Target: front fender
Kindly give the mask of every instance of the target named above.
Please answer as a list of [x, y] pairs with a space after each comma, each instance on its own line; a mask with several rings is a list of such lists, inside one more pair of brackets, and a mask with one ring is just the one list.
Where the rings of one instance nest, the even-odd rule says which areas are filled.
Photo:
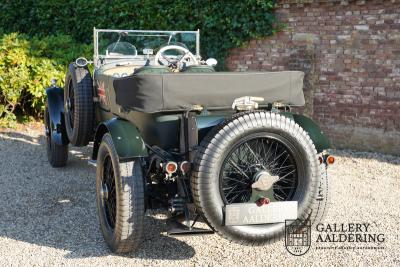
[[102, 138], [105, 133], [109, 133], [112, 138], [114, 146], [118, 155], [120, 161], [127, 161], [137, 157], [144, 157], [149, 156], [144, 142], [141, 136], [137, 127], [132, 123], [126, 120], [115, 118], [111, 119], [111, 120], [101, 123], [97, 128], [95, 136], [92, 157], [93, 160], [96, 160], [98, 151]]
[[59, 87], [50, 87], [46, 89], [47, 99], [47, 103], [50, 121], [49, 121], [51, 133], [51, 137], [54, 142], [59, 145], [67, 145], [69, 142], [66, 131], [65, 127], [64, 114], [64, 96], [63, 89]]
[[290, 118], [291, 118], [307, 132], [313, 142], [318, 153], [320, 153], [324, 150], [327, 149], [332, 148], [330, 141], [320, 128], [318, 124], [311, 119], [303, 115], [290, 113], [289, 112], [285, 112], [281, 114]]

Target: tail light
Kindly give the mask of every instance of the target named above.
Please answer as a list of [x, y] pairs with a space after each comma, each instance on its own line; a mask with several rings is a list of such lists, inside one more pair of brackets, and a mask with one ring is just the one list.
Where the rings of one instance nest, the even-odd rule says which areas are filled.
[[334, 164], [335, 160], [335, 158], [331, 155], [330, 155], [326, 158], [326, 162], [329, 166], [330, 165]]
[[190, 162], [186, 161], [184, 161], [180, 163], [180, 169], [183, 174], [188, 173], [190, 171], [191, 167], [191, 166]]
[[172, 161], [170, 161], [164, 164], [164, 168], [163, 168], [165, 172], [166, 172], [170, 175], [176, 172], [178, 167], [177, 165], [178, 164]]
[[323, 155], [319, 157], [319, 160], [320, 164], [331, 165], [335, 163], [335, 159], [334, 156], [326, 154], [327, 155]]

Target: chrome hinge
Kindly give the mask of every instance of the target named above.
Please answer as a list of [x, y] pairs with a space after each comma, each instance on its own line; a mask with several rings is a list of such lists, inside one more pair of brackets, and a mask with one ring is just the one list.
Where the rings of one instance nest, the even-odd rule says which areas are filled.
[[234, 101], [232, 105], [232, 109], [239, 111], [253, 110], [258, 108], [258, 102], [260, 102], [264, 101], [264, 98], [262, 97], [246, 96], [242, 96], [244, 97], [236, 98]]

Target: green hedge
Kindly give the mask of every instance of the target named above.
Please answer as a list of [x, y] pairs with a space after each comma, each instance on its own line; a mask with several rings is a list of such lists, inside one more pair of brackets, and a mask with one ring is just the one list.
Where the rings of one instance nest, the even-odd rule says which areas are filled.
[[[18, 110], [26, 114], [37, 115], [43, 109], [44, 95], [44, 89], [48, 84], [52, 75], [61, 79], [68, 63], [77, 57], [84, 55], [91, 59], [92, 50], [93, 27], [100, 28], [158, 30], [201, 30], [201, 53], [203, 58], [214, 57], [218, 59], [220, 68], [224, 66], [223, 61], [231, 48], [241, 46], [251, 39], [269, 35], [276, 30], [276, 19], [273, 12], [276, 0], [243, 0], [239, 1], [173, 0], [120, 1], [80, 0], [1, 0], [0, 5], [0, 31], [8, 35], [1, 35], [0, 64], [0, 119], [5, 117], [12, 118]], [[14, 32], [22, 33], [22, 35], [15, 34]]]
[[3, 0], [0, 4], [0, 27], [10, 32], [22, 32], [31, 35], [46, 36], [50, 34], [69, 34], [79, 42], [92, 43], [93, 28], [147, 29], [158, 30], [201, 30], [202, 57], [215, 57], [221, 61], [227, 54], [230, 48], [240, 46], [245, 42], [251, 39], [272, 34], [274, 30], [275, 17], [273, 11], [276, 0], [207, 1], [203, 0], [148, 0], [144, 1], [138, 0], [134, 1], [74, 0], [27, 0], [23, 1], [13, 0]]
[[30, 115], [38, 118], [44, 109], [45, 93], [44, 89], [50, 85], [51, 79], [56, 78], [59, 85], [63, 85], [64, 81], [66, 66], [70, 62], [78, 55], [84, 55], [88, 56], [93, 53], [91, 45], [77, 45], [75, 41], [69, 36], [61, 35], [52, 36], [39, 39], [35, 37], [29, 39], [26, 35], [22, 35], [15, 33], [2, 35], [0, 42], [0, 126], [5, 126], [9, 127], [13, 125], [16, 119], [16, 114], [23, 118]]

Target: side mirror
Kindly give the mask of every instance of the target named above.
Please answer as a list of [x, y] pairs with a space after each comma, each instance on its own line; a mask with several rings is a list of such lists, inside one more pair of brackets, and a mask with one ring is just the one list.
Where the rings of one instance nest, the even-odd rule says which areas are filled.
[[78, 57], [80, 58], [77, 58], [75, 62], [77, 66], [81, 67], [85, 67], [88, 63], [88, 60], [87, 59], [83, 57]]
[[206, 60], [206, 65], [213, 67], [217, 65], [217, 63], [218, 63], [216, 59], [212, 58], [210, 58]]
[[92, 64], [93, 62], [94, 61], [89, 61], [85, 58], [84, 57], [80, 57], [76, 59], [75, 64], [79, 67], [84, 67], [88, 65], [88, 64]]

